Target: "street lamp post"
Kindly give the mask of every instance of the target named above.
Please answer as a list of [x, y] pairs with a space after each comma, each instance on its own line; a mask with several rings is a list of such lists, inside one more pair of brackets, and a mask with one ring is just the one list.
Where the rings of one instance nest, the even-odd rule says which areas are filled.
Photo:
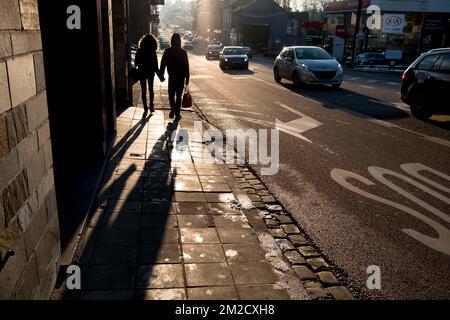
[[355, 30], [352, 43], [352, 66], [356, 65], [355, 64], [356, 54], [356, 49], [357, 39], [360, 29], [361, 14], [362, 8], [362, 0], [358, 0], [358, 4], [357, 15], [356, 21]]

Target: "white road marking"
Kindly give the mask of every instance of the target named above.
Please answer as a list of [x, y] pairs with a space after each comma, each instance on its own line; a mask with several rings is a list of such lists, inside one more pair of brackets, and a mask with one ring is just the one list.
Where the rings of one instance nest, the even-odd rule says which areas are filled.
[[277, 119], [276, 120], [276, 129], [291, 135], [297, 137], [310, 143], [312, 143], [312, 141], [303, 136], [302, 133], [318, 127], [322, 125], [322, 123], [304, 114], [299, 111], [294, 109], [279, 102], [274, 102], [283, 108], [291, 112], [300, 116], [301, 118], [296, 119], [285, 123]]
[[[412, 229], [402, 229], [406, 234], [432, 249], [450, 256], [450, 230], [434, 220], [414, 210], [399, 203], [395, 202], [365, 191], [358, 187], [352, 184], [349, 180], [356, 180], [368, 186], [376, 185], [372, 181], [354, 172], [338, 169], [333, 169], [330, 174], [332, 179], [343, 187], [355, 193], [378, 202], [385, 204], [402, 211], [414, 217], [427, 224], [436, 231], [439, 237], [432, 237], [421, 233]], [[386, 169], [375, 167], [369, 167], [369, 171], [377, 180], [396, 191], [405, 197], [439, 217], [447, 217], [444, 221], [448, 221], [448, 215], [417, 198], [413, 195], [390, 182], [383, 176], [389, 175], [403, 180], [410, 184], [427, 192], [432, 191], [435, 197], [437, 193], [421, 184], [405, 176]], [[448, 198], [440, 194], [439, 197], [448, 203]], [[422, 168], [427, 166], [419, 164]], [[433, 171], [437, 171], [430, 168]]]
[[[288, 92], [296, 97], [300, 97], [305, 100], [315, 104], [324, 105], [328, 105], [333, 107], [337, 109], [345, 109], [346, 113], [353, 114], [361, 118], [366, 119], [371, 122], [385, 127], [394, 128], [402, 130], [419, 136], [428, 141], [448, 147], [450, 147], [450, 141], [443, 139], [435, 137], [428, 136], [424, 134], [411, 130], [407, 129], [383, 120], [376, 119], [367, 115], [353, 110], [348, 108], [338, 106], [328, 102], [321, 100], [317, 98], [313, 99], [298, 94], [283, 86], [254, 76], [253, 80], [263, 82], [270, 86], [286, 92]], [[405, 112], [407, 110], [402, 108]], [[377, 103], [381, 103], [378, 100]], [[303, 135], [301, 138], [304, 139]], [[386, 102], [389, 104], [391, 102]]]
[[450, 142], [449, 140], [445, 140], [437, 137], [433, 137], [427, 136], [424, 135], [423, 137], [424, 139], [435, 143], [440, 144], [447, 147], [450, 147]]
[[373, 86], [361, 85], [361, 87], [368, 89], [375, 89]]

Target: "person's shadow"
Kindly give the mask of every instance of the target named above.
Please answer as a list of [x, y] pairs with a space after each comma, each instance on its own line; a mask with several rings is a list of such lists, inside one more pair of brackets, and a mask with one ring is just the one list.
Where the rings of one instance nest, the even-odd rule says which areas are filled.
[[[93, 211], [89, 223], [79, 246], [73, 263], [81, 267], [82, 290], [65, 290], [62, 299], [140, 299], [152, 274], [155, 264], [160, 263], [161, 248], [165, 243], [168, 231], [175, 231], [175, 226], [169, 217], [173, 212], [174, 182], [177, 174], [175, 169], [171, 169], [171, 139], [178, 126], [178, 120], [168, 123], [164, 132], [156, 140], [146, 139], [147, 147], [152, 143], [151, 151], [146, 152], [145, 161], [133, 161], [129, 149], [134, 143], [142, 141], [141, 135], [146, 130], [150, 117], [144, 117], [126, 133], [112, 149], [103, 181], [104, 185], [98, 195], [98, 202]], [[61, 278], [59, 285], [62, 289], [67, 284], [61, 283]]]

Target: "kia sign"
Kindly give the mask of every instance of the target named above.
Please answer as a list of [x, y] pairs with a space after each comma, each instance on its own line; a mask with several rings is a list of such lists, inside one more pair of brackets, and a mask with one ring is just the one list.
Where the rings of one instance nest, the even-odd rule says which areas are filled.
[[383, 23], [382, 32], [387, 33], [403, 33], [403, 31], [405, 16], [404, 14], [384, 14], [383, 19]]

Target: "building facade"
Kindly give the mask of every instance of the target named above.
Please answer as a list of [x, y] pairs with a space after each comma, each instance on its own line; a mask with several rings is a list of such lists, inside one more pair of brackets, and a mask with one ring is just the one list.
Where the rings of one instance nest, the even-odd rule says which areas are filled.
[[[423, 52], [435, 48], [450, 46], [450, 1], [430, 0], [363, 0], [363, 6], [360, 33], [357, 37], [357, 52], [368, 51], [384, 51], [393, 58], [410, 62]], [[324, 12], [326, 30], [329, 35], [334, 35], [337, 28], [347, 30], [347, 46], [348, 50], [354, 36], [358, 1], [347, 0], [325, 3]], [[381, 9], [381, 24], [378, 28], [368, 27], [365, 23], [374, 11], [367, 12], [367, 8], [374, 5]], [[391, 22], [398, 25], [394, 28], [388, 26]]]
[[231, 45], [240, 44], [249, 46], [258, 51], [280, 51], [285, 44], [288, 21], [288, 16], [286, 10], [281, 7], [273, 0], [230, 0], [223, 3], [223, 21], [222, 34], [227, 43]]
[[130, 48], [134, 29], [136, 37], [141, 31], [130, 27], [138, 25], [133, 19], [146, 14], [145, 21], [149, 20], [150, 10], [132, 17], [132, 2], [150, 2], [131, 0], [1, 0], [0, 5], [0, 299], [48, 299], [53, 291], [58, 273], [71, 264], [73, 252], [89, 211], [89, 204], [104, 161], [116, 131], [116, 114], [132, 104], [132, 82], [129, 76]]

